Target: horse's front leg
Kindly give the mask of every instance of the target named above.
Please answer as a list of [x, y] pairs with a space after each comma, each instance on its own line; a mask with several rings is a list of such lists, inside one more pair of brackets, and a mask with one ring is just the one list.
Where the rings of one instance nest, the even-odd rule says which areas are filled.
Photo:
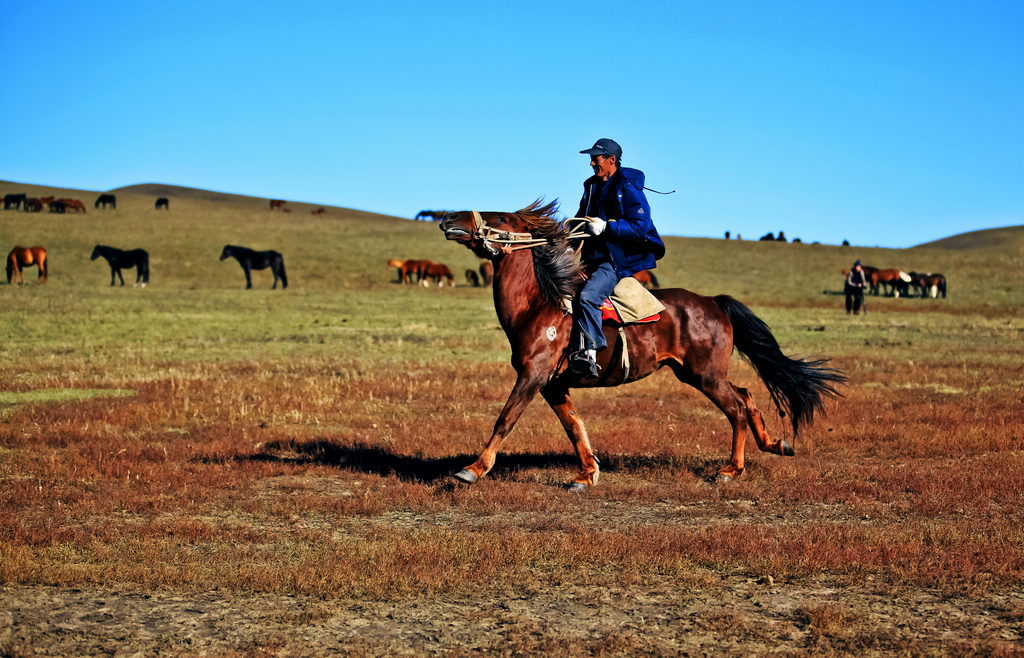
[[569, 487], [572, 491], [581, 491], [597, 484], [599, 473], [599, 463], [590, 445], [588, 436], [582, 420], [578, 414], [566, 388], [562, 387], [553, 388], [549, 386], [542, 391], [543, 396], [558, 417], [576, 451], [581, 463], [581, 471], [573, 480]]
[[469, 484], [475, 483], [492, 469], [502, 442], [511, 431], [522, 413], [535, 396], [543, 383], [545, 378], [544, 374], [521, 372], [505, 405], [496, 421], [492, 435], [484, 450], [474, 463], [452, 475], [456, 479]]
[[[123, 277], [123, 275], [120, 268], [118, 268], [114, 270], [114, 271], [119, 279], [122, 287], [125, 285]], [[112, 279], [112, 285], [114, 285], [113, 280], [113, 276]]]
[[245, 275], [246, 283], [246, 289], [251, 289], [252, 287], [251, 278], [250, 267], [248, 263], [242, 263], [242, 267]]

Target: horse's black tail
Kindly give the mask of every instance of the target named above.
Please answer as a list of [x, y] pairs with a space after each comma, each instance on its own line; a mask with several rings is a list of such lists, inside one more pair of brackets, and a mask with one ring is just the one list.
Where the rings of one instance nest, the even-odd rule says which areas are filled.
[[143, 254], [139, 261], [138, 268], [142, 278], [142, 282], [148, 284], [149, 280], [149, 259], [148, 254]]
[[288, 284], [288, 281], [286, 273], [285, 268], [283, 257], [279, 258], [279, 274], [282, 284], [282, 289], [287, 288]]
[[811, 360], [793, 359], [784, 355], [768, 326], [747, 307], [730, 296], [721, 295], [714, 298], [719, 307], [726, 313], [733, 327], [734, 345], [738, 352], [749, 361], [768, 389], [772, 399], [782, 415], [789, 414], [794, 433], [798, 434], [801, 424], [812, 424], [815, 411], [824, 413], [823, 397], [842, 397], [833, 385], [845, 383], [848, 379], [840, 371], [823, 366], [829, 359]]

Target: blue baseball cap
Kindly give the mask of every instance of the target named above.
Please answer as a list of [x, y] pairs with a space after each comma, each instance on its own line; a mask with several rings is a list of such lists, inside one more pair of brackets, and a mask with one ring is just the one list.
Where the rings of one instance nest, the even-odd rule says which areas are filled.
[[614, 140], [606, 138], [602, 138], [596, 141], [594, 146], [588, 149], [579, 152], [593, 156], [602, 155], [614, 155], [621, 160], [622, 149]]

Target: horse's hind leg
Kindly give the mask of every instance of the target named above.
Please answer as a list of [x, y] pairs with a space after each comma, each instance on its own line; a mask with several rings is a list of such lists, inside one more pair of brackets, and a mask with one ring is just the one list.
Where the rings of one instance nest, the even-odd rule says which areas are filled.
[[[690, 368], [677, 361], [670, 362], [673, 372], [680, 381], [696, 388], [711, 400], [727, 417], [733, 430], [731, 459], [728, 464], [718, 471], [720, 481], [727, 482], [741, 474], [744, 468], [744, 457], [746, 434], [748, 419], [745, 402], [732, 384], [727, 381], [725, 372], [716, 373], [710, 370], [699, 374], [694, 373]], [[728, 355], [723, 362], [728, 364]]]
[[757, 444], [761, 451], [787, 456], [792, 456], [794, 451], [791, 445], [785, 440], [772, 440], [769, 435], [764, 424], [762, 415], [756, 406], [751, 395], [747, 389], [732, 385], [734, 389], [743, 401], [746, 408], [747, 421]]
[[576, 451], [581, 463], [581, 472], [573, 479], [569, 490], [580, 491], [597, 484], [599, 476], [599, 463], [591, 448], [586, 430], [565, 388], [549, 388], [542, 391], [543, 396], [558, 417]]

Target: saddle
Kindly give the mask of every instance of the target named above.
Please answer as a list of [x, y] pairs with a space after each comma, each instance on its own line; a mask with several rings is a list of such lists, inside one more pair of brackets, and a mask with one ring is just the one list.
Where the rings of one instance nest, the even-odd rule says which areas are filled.
[[[633, 277], [629, 276], [619, 281], [612, 293], [603, 303], [601, 307], [603, 322], [616, 327], [622, 346], [621, 365], [624, 373], [623, 382], [628, 379], [630, 368], [629, 354], [625, 332], [623, 326], [631, 324], [638, 324], [654, 322], [660, 319], [660, 314], [666, 307], [649, 291]], [[564, 299], [566, 312], [571, 314], [571, 300]]]
[[601, 307], [602, 313], [602, 320], [613, 325], [622, 325], [653, 322], [660, 319], [660, 313], [665, 310], [665, 306], [634, 278], [630, 276], [619, 281], [609, 298], [604, 301]]

